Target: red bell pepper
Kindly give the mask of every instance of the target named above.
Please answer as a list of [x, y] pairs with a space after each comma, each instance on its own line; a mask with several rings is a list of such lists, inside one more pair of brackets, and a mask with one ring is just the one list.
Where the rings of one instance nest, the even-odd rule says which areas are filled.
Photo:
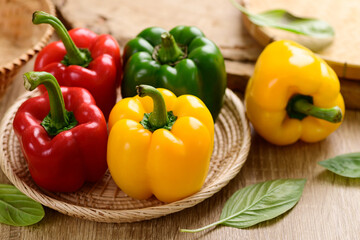
[[29, 72], [24, 74], [24, 84], [26, 89], [31, 91], [41, 84], [45, 85], [47, 92], [40, 96], [30, 98], [21, 105], [16, 114], [13, 123], [14, 131], [20, 143], [21, 148], [27, 162], [30, 173], [34, 181], [41, 187], [49, 191], [66, 192], [72, 192], [78, 189], [87, 181], [94, 182], [100, 179], [107, 169], [106, 154], [108, 133], [105, 119], [101, 111], [95, 104], [94, 99], [86, 89], [74, 87], [60, 87], [53, 75], [46, 72]]
[[59, 19], [44, 12], [36, 11], [33, 15], [33, 23], [38, 24], [47, 23], [53, 26], [61, 40], [49, 44], [39, 53], [35, 61], [34, 71], [45, 71], [53, 74], [61, 86], [78, 87], [87, 88], [96, 100], [96, 103], [103, 112], [106, 119], [116, 102], [117, 92], [117, 88], [120, 84], [122, 69], [121, 64], [120, 49], [117, 42], [112, 36], [104, 34], [98, 35], [88, 29], [80, 28], [73, 29], [68, 32]]

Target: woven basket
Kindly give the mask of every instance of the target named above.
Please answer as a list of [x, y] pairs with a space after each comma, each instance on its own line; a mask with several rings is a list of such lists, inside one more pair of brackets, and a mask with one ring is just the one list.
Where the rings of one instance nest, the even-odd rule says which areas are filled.
[[55, 9], [53, 3], [49, 0], [0, 0], [0, 83], [0, 99], [2, 98], [12, 81], [14, 76], [24, 64], [30, 60], [33, 56], [43, 48], [49, 39], [53, 31], [52, 27], [44, 25], [36, 26], [32, 24], [32, 13], [37, 10], [42, 10], [55, 15]]
[[250, 147], [250, 131], [249, 124], [246, 118], [243, 104], [231, 90], [227, 89], [225, 102], [223, 108], [215, 125], [215, 140], [214, 149], [207, 178], [203, 187], [199, 192], [185, 199], [168, 204], [163, 203], [154, 198], [146, 200], [135, 200], [124, 194], [115, 184], [108, 171], [102, 180], [94, 184], [86, 184], [78, 191], [74, 193], [54, 193], [45, 191], [39, 188], [33, 181], [28, 170], [26, 162], [21, 152], [19, 144], [12, 127], [13, 119], [18, 108], [25, 100], [36, 95], [32, 93], [27, 93], [20, 97], [12, 107], [8, 110], [3, 119], [0, 128], [0, 164], [3, 171], [9, 179], [18, 189], [31, 198], [46, 206], [68, 215], [101, 222], [132, 222], [155, 218], [179, 211], [197, 204], [216, 193], [230, 181], [239, 172], [247, 157]]

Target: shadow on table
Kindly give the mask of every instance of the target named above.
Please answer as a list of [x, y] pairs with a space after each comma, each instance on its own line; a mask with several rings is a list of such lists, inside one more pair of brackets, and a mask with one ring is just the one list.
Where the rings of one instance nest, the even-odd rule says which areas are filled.
[[338, 186], [345, 187], [349, 188], [347, 187], [359, 188], [360, 186], [360, 178], [351, 178], [338, 175], [324, 168], [324, 170], [315, 177], [315, 180], [324, 184], [328, 184]]

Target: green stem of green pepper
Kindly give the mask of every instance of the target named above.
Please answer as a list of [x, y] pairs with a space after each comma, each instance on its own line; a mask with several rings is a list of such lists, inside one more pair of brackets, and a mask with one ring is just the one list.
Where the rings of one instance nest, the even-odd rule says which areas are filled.
[[59, 19], [45, 12], [41, 11], [36, 11], [33, 13], [32, 20], [33, 24], [44, 24], [42, 23], [50, 24], [54, 28], [64, 45], [66, 49], [67, 53], [63, 61], [64, 64], [69, 65], [77, 65], [85, 67], [92, 61], [90, 52], [86, 49], [81, 49], [77, 48], [65, 27]]
[[320, 108], [313, 105], [313, 102], [312, 97], [308, 96], [300, 95], [296, 95], [291, 98], [287, 107], [287, 111], [288, 115], [292, 118], [302, 119], [307, 116], [312, 116], [316, 118], [325, 120], [329, 122], [336, 123], [341, 122], [342, 120], [342, 113], [341, 109], [337, 106], [330, 108]]
[[157, 59], [163, 64], [174, 63], [181, 59], [184, 55], [184, 54], [180, 48], [177, 44], [174, 38], [170, 33], [166, 32], [165, 32], [161, 34], [161, 44], [159, 49], [157, 53]]
[[140, 85], [136, 87], [138, 95], [141, 97], [150, 96], [153, 100], [153, 111], [150, 115], [148, 120], [152, 128], [156, 129], [163, 128], [168, 122], [168, 116], [164, 99], [161, 93], [155, 88], [151, 86], [147, 85]]
[[64, 99], [62, 94], [61, 89], [55, 77], [51, 74], [47, 72], [28, 72], [24, 74], [24, 87], [29, 91], [31, 91], [41, 84], [44, 85], [48, 93], [49, 98], [50, 110], [49, 114], [46, 116], [41, 124], [43, 126], [50, 136], [54, 136], [63, 131], [68, 130], [76, 126], [78, 122], [76, 120], [72, 112], [67, 111], [65, 108]]

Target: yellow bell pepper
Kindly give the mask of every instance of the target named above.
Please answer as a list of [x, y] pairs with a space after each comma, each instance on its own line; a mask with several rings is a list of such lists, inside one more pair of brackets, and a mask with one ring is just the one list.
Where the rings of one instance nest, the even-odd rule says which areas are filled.
[[334, 71], [330, 68], [326, 62], [304, 47], [294, 42], [286, 40], [282, 40], [271, 43], [267, 46], [261, 54], [257, 61], [253, 75], [248, 83], [245, 94], [245, 100], [247, 115], [257, 133], [271, 143], [279, 145], [285, 145], [293, 143], [300, 139], [306, 142], [317, 142], [325, 138], [339, 127], [343, 119], [345, 111], [343, 98], [340, 92], [340, 83]]
[[110, 172], [116, 184], [128, 195], [137, 199], [147, 199], [154, 194], [162, 202], [172, 202], [189, 196], [200, 190], [207, 175], [214, 142], [214, 125], [212, 117], [209, 111], [201, 100], [194, 96], [188, 95], [183, 95], [177, 98], [173, 93], [165, 89], [158, 89], [145, 85], [137, 86], [139, 96], [123, 99], [116, 104], [109, 115], [109, 124], [110, 132], [108, 142], [108, 150], [107, 159]]

